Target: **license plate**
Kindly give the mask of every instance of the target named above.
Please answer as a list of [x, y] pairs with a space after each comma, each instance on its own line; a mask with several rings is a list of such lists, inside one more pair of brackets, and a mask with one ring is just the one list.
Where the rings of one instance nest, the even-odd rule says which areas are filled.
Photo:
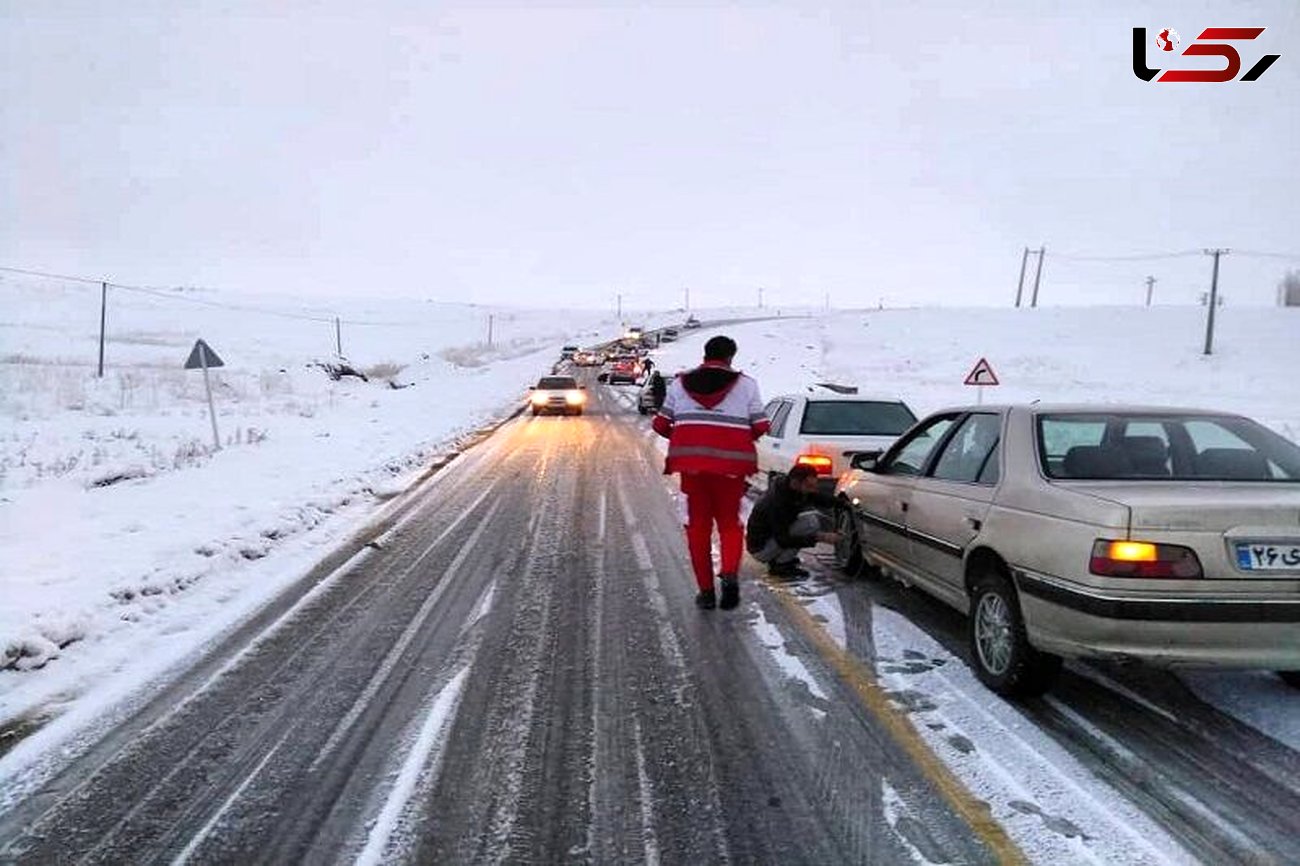
[[1239, 543], [1236, 548], [1238, 565], [1243, 571], [1281, 571], [1300, 570], [1300, 544], [1288, 543]]

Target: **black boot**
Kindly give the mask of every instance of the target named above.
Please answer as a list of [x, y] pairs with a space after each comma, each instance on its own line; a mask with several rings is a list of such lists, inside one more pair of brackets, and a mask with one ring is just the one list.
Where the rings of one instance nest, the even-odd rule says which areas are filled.
[[714, 609], [717, 605], [717, 598], [713, 589], [700, 591], [696, 597], [696, 604], [698, 608], [706, 610]]
[[721, 598], [718, 606], [723, 609], [733, 609], [739, 605], [739, 588], [737, 576], [732, 575], [720, 575], [721, 589]]
[[780, 563], [775, 563], [770, 566], [768, 572], [770, 576], [785, 580], [795, 580], [805, 578], [809, 576], [809, 572], [801, 567], [797, 560]]

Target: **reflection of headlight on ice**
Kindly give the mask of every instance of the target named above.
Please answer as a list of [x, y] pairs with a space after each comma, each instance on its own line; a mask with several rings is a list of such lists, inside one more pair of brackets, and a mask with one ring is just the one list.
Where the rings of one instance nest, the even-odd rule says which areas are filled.
[[570, 405], [581, 405], [585, 400], [585, 395], [579, 391], [571, 391], [566, 394], [566, 402]]

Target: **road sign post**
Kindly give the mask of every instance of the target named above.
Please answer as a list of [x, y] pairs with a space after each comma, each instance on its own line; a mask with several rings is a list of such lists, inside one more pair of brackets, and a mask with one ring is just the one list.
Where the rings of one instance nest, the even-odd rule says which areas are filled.
[[215, 414], [214, 404], [208, 369], [212, 367], [224, 366], [223, 362], [216, 354], [202, 339], [198, 339], [195, 344], [185, 364], [185, 369], [202, 369], [203, 373], [207, 400], [209, 408], [215, 450], [221, 450], [221, 446]]
[[964, 380], [964, 385], [977, 387], [977, 405], [983, 405], [983, 391], [986, 386], [997, 386], [1001, 383], [986, 358], [981, 357]]

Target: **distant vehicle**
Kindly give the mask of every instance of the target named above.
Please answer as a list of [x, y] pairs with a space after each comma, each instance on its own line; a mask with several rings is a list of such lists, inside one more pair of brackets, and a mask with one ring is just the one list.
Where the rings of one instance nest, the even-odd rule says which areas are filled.
[[[658, 411], [662, 406], [655, 400], [653, 386], [653, 376], [647, 376], [638, 394], [637, 407], [640, 414], [647, 415]], [[664, 381], [665, 388], [675, 376], [671, 377], [665, 376]]]
[[624, 333], [624, 339], [629, 340], [638, 340], [642, 339], [645, 333], [644, 327], [640, 326], [629, 326]]
[[671, 342], [677, 340], [679, 336], [679, 331], [675, 328], [663, 328], [660, 333], [660, 338], [662, 342]]
[[771, 422], [770, 432], [756, 442], [760, 475], [765, 479], [775, 473], [786, 473], [797, 464], [811, 465], [819, 475], [824, 492], [832, 492], [837, 477], [849, 470], [851, 459], [858, 454], [869, 453], [879, 455], [917, 421], [916, 416], [903, 401], [895, 397], [875, 398], [853, 394], [828, 393], [783, 395], [770, 400], [765, 410]]
[[1139, 660], [1160, 664], [1275, 669], [1288, 684], [1300, 683], [1300, 447], [1245, 417], [1212, 412], [1142, 407], [1032, 405], [954, 408], [930, 415], [877, 459], [862, 456], [838, 486], [837, 527], [844, 536], [835, 558], [848, 574], [870, 564], [967, 614], [972, 664], [987, 687], [1006, 695], [1039, 695], [1051, 686], [1065, 656]]
[[690, 315], [686, 320], [683, 326], [686, 329], [695, 329], [701, 327], [701, 323], [694, 315]]
[[574, 353], [572, 360], [575, 365], [583, 367], [599, 366], [603, 362], [603, 358], [598, 352], [581, 350]]
[[562, 347], [560, 355], [561, 360], [572, 360], [580, 349], [580, 347], [575, 345], [567, 345]]
[[639, 381], [643, 372], [643, 366], [640, 358], [633, 355], [622, 355], [611, 358], [610, 367], [606, 375], [606, 381], [610, 384], [634, 384]]
[[533, 416], [550, 413], [582, 415], [587, 398], [584, 388], [572, 376], [548, 376], [540, 379], [537, 385], [533, 387], [530, 402]]

